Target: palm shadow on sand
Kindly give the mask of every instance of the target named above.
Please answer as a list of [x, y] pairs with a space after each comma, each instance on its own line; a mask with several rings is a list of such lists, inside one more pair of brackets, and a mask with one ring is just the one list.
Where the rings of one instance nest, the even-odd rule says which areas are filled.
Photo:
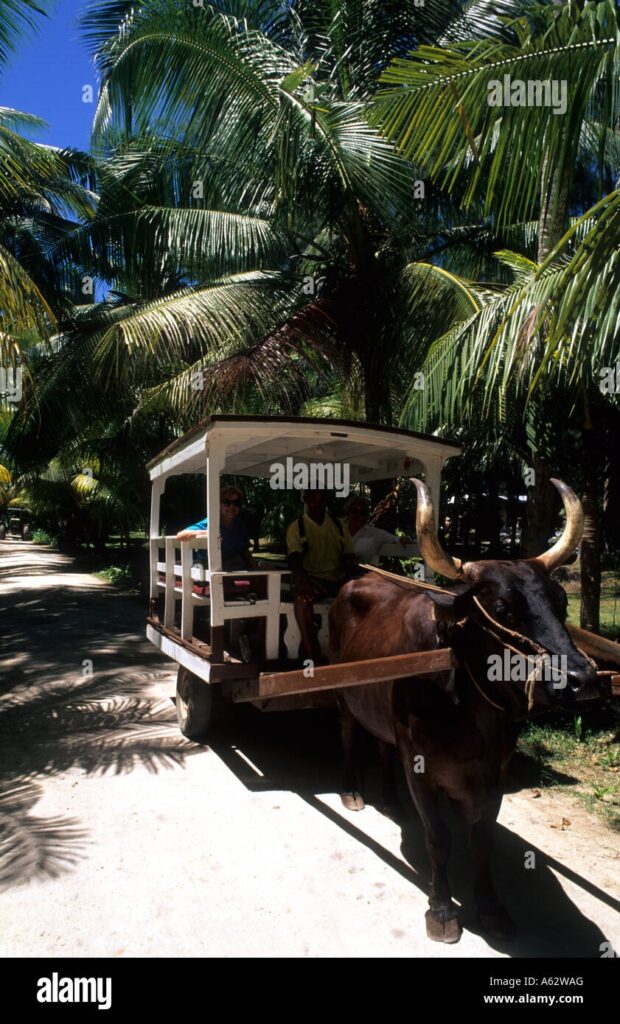
[[143, 639], [144, 602], [94, 586], [78, 591], [69, 584], [52, 590], [4, 592], [0, 599], [0, 620], [3, 626], [2, 649], [4, 670], [0, 691], [0, 887], [22, 884], [35, 879], [52, 878], [74, 869], [79, 859], [88, 855], [88, 838], [78, 819], [59, 816], [48, 819], [32, 811], [43, 794], [46, 780], [75, 769], [85, 776], [107, 773], [125, 774], [140, 766], [154, 773], [175, 767], [201, 750], [181, 737], [170, 702], [153, 697], [152, 684], [169, 677], [172, 666]]

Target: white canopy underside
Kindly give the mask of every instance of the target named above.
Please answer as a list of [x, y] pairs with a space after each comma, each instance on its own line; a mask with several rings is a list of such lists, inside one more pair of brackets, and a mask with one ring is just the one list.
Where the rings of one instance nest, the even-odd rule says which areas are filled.
[[[292, 473], [302, 464], [309, 468], [330, 465], [346, 466], [350, 484], [405, 475], [416, 475], [461, 452], [458, 446], [429, 437], [411, 435], [403, 431], [373, 428], [362, 425], [343, 425], [330, 420], [324, 423], [277, 419], [254, 419], [242, 417], [214, 418], [201, 428], [193, 430], [171, 446], [149, 465], [151, 480], [181, 473], [206, 473], [208, 456], [227, 474], [252, 477], [274, 478], [274, 465]], [[319, 478], [314, 486], [322, 486]]]

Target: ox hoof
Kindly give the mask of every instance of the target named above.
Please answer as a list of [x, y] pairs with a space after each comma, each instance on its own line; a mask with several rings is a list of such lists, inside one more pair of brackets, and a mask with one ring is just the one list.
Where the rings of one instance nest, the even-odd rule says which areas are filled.
[[480, 929], [489, 937], [496, 940], [503, 941], [511, 940], [516, 935], [516, 927], [509, 914], [503, 907], [500, 907], [491, 912], [483, 912], [479, 911], [477, 916]]
[[441, 910], [428, 910], [425, 915], [427, 936], [431, 940], [450, 944], [458, 942], [461, 938], [462, 930], [458, 917], [456, 907], [452, 906]]
[[341, 794], [341, 801], [345, 808], [352, 811], [360, 811], [366, 808], [362, 795], [357, 791], [347, 791], [342, 793]]

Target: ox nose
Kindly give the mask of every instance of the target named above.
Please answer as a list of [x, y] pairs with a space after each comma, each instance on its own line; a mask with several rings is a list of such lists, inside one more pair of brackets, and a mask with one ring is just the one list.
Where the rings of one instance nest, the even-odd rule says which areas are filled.
[[598, 696], [597, 679], [597, 675], [596, 668], [586, 662], [582, 668], [572, 669], [567, 672], [566, 679], [566, 687], [562, 690], [558, 691], [560, 698], [571, 702], [580, 697], [583, 699], [592, 699]]

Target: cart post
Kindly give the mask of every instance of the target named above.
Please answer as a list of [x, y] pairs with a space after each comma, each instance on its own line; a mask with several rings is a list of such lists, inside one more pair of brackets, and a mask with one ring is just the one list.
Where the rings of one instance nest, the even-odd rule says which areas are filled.
[[149, 534], [150, 576], [150, 599], [156, 599], [158, 595], [158, 572], [157, 567], [160, 538], [160, 503], [165, 484], [165, 477], [158, 477], [152, 481], [151, 506]]
[[210, 610], [211, 644], [213, 660], [218, 661], [222, 660], [224, 647], [224, 617], [223, 580], [221, 575], [222, 565], [220, 526], [220, 475], [224, 468], [225, 453], [223, 449], [223, 439], [218, 446], [219, 437], [215, 434], [209, 439], [206, 470], [208, 533], [207, 544], [210, 591], [211, 595]]

